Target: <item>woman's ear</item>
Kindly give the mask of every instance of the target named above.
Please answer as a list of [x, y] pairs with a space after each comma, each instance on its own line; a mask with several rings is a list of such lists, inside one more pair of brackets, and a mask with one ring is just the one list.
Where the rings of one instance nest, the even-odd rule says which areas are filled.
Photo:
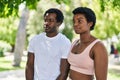
[[93, 22], [89, 22], [88, 25], [90, 28], [93, 24]]

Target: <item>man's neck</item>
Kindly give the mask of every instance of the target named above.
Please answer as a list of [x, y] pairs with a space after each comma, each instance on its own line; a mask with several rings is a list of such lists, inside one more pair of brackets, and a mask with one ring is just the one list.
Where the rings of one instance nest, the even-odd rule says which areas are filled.
[[55, 33], [46, 33], [46, 36], [49, 37], [54, 37], [59, 33], [57, 32]]

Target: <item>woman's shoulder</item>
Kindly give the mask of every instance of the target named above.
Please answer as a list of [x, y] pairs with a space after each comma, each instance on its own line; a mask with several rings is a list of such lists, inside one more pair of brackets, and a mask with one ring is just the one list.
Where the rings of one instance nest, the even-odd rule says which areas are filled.
[[104, 44], [100, 39], [93, 47], [94, 53], [98, 54], [96, 55], [106, 54], [107, 52], [107, 50]]

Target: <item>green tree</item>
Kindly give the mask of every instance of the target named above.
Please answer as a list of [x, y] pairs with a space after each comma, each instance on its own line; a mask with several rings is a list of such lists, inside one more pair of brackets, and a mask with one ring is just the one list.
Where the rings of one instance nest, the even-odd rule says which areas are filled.
[[[117, 0], [108, 0], [110, 1], [106, 0], [100, 0], [100, 4], [96, 3], [97, 4], [101, 6], [95, 11], [100, 14], [97, 14], [97, 19], [100, 19], [96, 21], [98, 22], [96, 26], [98, 28], [95, 28], [95, 31], [93, 33], [94, 35], [102, 39], [113, 38], [111, 37], [116, 35], [117, 37], [120, 31], [120, 26], [119, 28], [120, 24], [119, 23], [120, 19], [119, 14], [120, 10], [119, 9], [120, 5], [117, 5], [120, 3], [118, 3], [114, 6], [113, 6], [116, 2], [120, 2]], [[101, 10], [101, 11], [98, 10], [102, 9]]]
[[15, 43], [16, 34], [17, 28], [17, 24], [15, 23], [18, 23], [18, 19], [15, 17], [11, 17], [7, 18], [0, 18], [1, 23], [0, 26], [0, 40], [4, 41], [10, 44], [12, 48], [11, 52], [13, 52]]
[[21, 3], [25, 3], [26, 6], [30, 9], [35, 9], [38, 2], [39, 1], [41, 0], [0, 0], [0, 10], [1, 14], [0, 12], [0, 17], [7, 17], [12, 15], [13, 16], [17, 16], [19, 11], [19, 6]]

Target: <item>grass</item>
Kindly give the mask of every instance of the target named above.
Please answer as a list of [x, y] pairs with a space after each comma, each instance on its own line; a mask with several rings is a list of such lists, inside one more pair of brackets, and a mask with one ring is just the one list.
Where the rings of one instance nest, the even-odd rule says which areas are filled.
[[13, 67], [12, 64], [13, 59], [10, 57], [5, 58], [7, 57], [0, 57], [0, 72], [3, 71], [13, 70], [20, 69], [24, 69], [26, 64], [26, 61], [22, 61], [20, 65], [20, 67]]
[[120, 80], [120, 70], [110, 69], [109, 68], [108, 79], [109, 80]]

